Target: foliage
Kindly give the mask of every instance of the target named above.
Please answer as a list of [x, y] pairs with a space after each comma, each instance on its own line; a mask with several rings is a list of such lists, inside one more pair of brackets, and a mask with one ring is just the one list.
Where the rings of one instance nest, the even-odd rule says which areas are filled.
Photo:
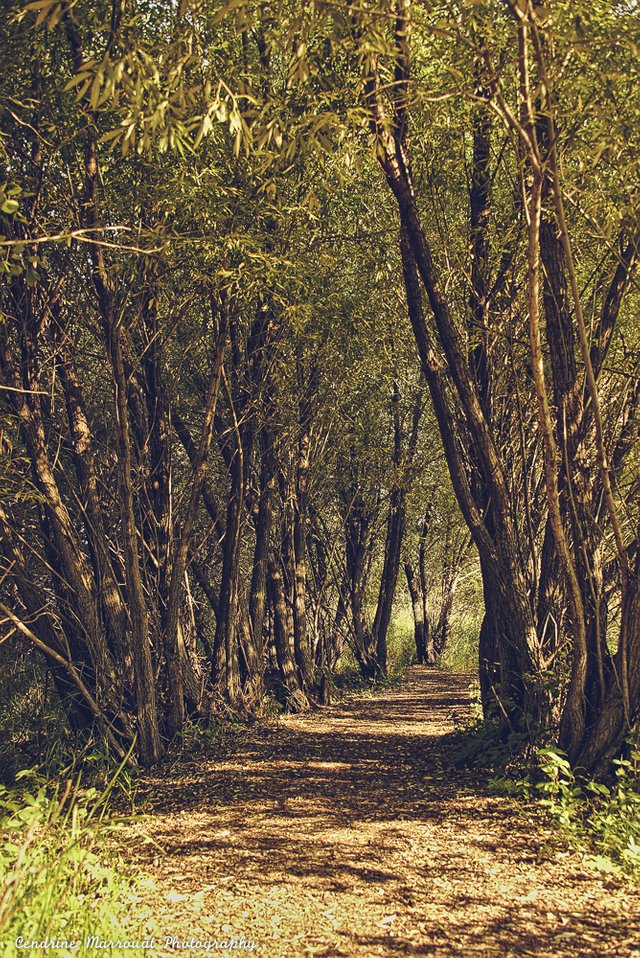
[[353, 691], [373, 691], [396, 686], [402, 681], [406, 668], [415, 662], [415, 646], [413, 634], [413, 625], [409, 609], [397, 608], [393, 617], [389, 633], [389, 661], [386, 675], [372, 678], [368, 678], [363, 675], [351, 650], [346, 649], [337, 664], [333, 678], [334, 685], [338, 690]]
[[495, 774], [492, 783], [507, 781], [503, 776], [507, 769], [521, 768], [529, 742], [527, 732], [513, 731], [505, 734], [503, 727], [498, 719], [477, 718], [473, 723], [457, 730], [451, 737], [451, 749], [454, 762], [457, 766], [491, 771]]
[[[64, 785], [51, 785], [31, 775], [35, 787], [28, 788], [22, 781], [12, 789], [0, 787], [0, 929], [3, 941], [13, 943], [19, 935], [25, 940], [57, 939], [83, 942], [87, 935], [118, 939], [144, 938], [146, 929], [142, 917], [132, 917], [131, 907], [137, 900], [134, 879], [123, 868], [115, 853], [109, 850], [108, 835], [118, 824], [108, 816], [109, 787], [101, 793], [94, 788], [82, 789], [79, 778]], [[56, 953], [67, 956], [79, 953], [78, 949], [61, 947]], [[125, 951], [116, 949], [113, 954], [124, 955]], [[13, 955], [12, 944], [6, 954]]]
[[3, 681], [0, 685], [0, 784], [9, 785], [13, 783], [16, 773], [37, 763], [48, 765], [47, 756], [50, 749], [56, 748], [55, 738], [59, 736], [60, 723], [64, 723], [64, 715], [60, 707], [52, 703], [45, 671], [39, 661], [23, 654], [7, 654], [8, 650], [5, 646], [2, 650]]
[[541, 803], [559, 825], [563, 832], [582, 845], [587, 844], [593, 852], [592, 862], [603, 871], [620, 871], [640, 883], [640, 796], [639, 777], [640, 753], [634, 748], [630, 749], [628, 758], [615, 759], [613, 780], [608, 783], [585, 780], [578, 775], [563, 752], [554, 747], [539, 750], [538, 757], [540, 780], [527, 782], [529, 790], [541, 796]]
[[478, 636], [481, 622], [482, 608], [478, 595], [471, 595], [471, 602], [467, 591], [463, 602], [458, 601], [454, 607], [451, 618], [450, 635], [450, 640], [438, 660], [438, 665], [445, 670], [457, 673], [469, 674], [477, 671], [478, 663]]
[[389, 633], [390, 672], [401, 672], [415, 661], [415, 645], [413, 639], [413, 623], [410, 609], [404, 607], [398, 603], [391, 624]]
[[457, 760], [465, 766], [492, 770], [493, 774], [488, 780], [490, 790], [498, 794], [536, 802], [544, 808], [563, 834], [577, 850], [586, 853], [586, 861], [598, 869], [625, 875], [640, 884], [640, 754], [634, 745], [628, 744], [627, 757], [614, 760], [612, 777], [606, 782], [591, 780], [573, 769], [565, 753], [556, 747], [549, 746], [531, 750], [522, 739], [514, 737], [508, 742], [500, 742], [496, 727], [480, 721], [455, 738]]
[[272, 691], [285, 708], [305, 708], [323, 695], [323, 683], [348, 646], [364, 679], [387, 677], [411, 654], [408, 630], [398, 642], [389, 626], [401, 568], [408, 579], [418, 660], [467, 670], [478, 657], [483, 708], [490, 717], [500, 689], [501, 742], [525, 715], [528, 728], [550, 728], [571, 759], [602, 775], [624, 740], [640, 684], [638, 540], [640, 384], [637, 367], [638, 155], [631, 132], [638, 114], [636, 5], [511, 2], [365, 4], [349, 10], [327, 3], [237, 4], [236, 0], [138, 7], [88, 0], [5, 3], [0, 93], [1, 407], [0, 610], [13, 655], [42, 659], [70, 728], [122, 756], [135, 738], [139, 763], [150, 766], [214, 704], [221, 714], [258, 715]]

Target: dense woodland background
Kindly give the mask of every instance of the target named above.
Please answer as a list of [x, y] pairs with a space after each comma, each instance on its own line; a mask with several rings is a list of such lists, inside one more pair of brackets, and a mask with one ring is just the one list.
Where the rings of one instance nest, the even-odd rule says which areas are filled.
[[39, 0], [4, 4], [0, 80], [0, 310], [0, 601], [5, 719], [23, 734], [29, 711], [55, 706], [78, 743], [95, 733], [112, 754], [152, 766], [188, 725], [328, 702], [339, 670], [352, 661], [366, 681], [384, 679], [393, 665], [389, 641], [410, 614], [414, 656], [429, 665], [461, 638], [478, 653], [482, 710], [496, 738], [558, 744], [575, 767], [604, 778], [635, 732], [640, 700], [640, 391], [637, 257], [640, 243], [640, 18], [635, 0], [456, 0], [452, 2], [264, 2]]

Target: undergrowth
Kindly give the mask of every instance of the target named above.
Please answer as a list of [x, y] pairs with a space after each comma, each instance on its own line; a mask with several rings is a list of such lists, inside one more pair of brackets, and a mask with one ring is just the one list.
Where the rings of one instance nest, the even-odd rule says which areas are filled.
[[[42, 953], [43, 941], [60, 956], [83, 954], [88, 950], [87, 939], [95, 935], [108, 940], [143, 940], [148, 931], [145, 921], [131, 906], [139, 901], [136, 891], [136, 878], [125, 873], [115, 851], [110, 850], [109, 833], [120, 824], [110, 816], [109, 801], [117, 776], [102, 790], [82, 787], [80, 777], [53, 786], [30, 772], [20, 772], [15, 787], [0, 786], [0, 941], [6, 956]], [[117, 956], [129, 954], [128, 948], [115, 946], [109, 953]]]
[[489, 770], [493, 773], [488, 782], [490, 789], [497, 793], [540, 803], [573, 847], [586, 852], [588, 861], [600, 870], [624, 876], [640, 884], [640, 750], [628, 743], [628, 757], [614, 761], [612, 779], [607, 783], [587, 780], [573, 770], [565, 753], [554, 747], [532, 747], [526, 734], [511, 733], [505, 740], [499, 737], [497, 724], [478, 720], [474, 725], [451, 736], [455, 764], [473, 768]]
[[640, 884], [640, 795], [639, 786], [640, 752], [631, 750], [628, 758], [614, 760], [614, 776], [609, 784], [579, 779], [563, 752], [553, 748], [544, 748], [537, 753], [537, 775], [530, 775], [522, 781], [522, 792], [539, 796], [542, 804], [567, 837], [577, 846], [588, 845], [591, 852], [590, 861], [602, 871], [623, 874]]
[[[47, 674], [41, 663], [26, 656], [11, 656], [8, 649], [0, 649], [0, 668], [3, 678], [0, 688], [0, 784], [11, 786], [20, 770], [32, 766], [36, 763], [51, 765], [60, 764], [61, 753], [69, 744], [69, 737], [63, 741], [58, 733], [65, 720]], [[66, 755], [63, 764], [67, 762]]]
[[438, 666], [446, 671], [461, 674], [477, 671], [478, 657], [478, 637], [480, 629], [480, 622], [477, 608], [470, 607], [457, 610], [452, 615], [449, 642], [438, 658]]
[[363, 676], [352, 650], [346, 647], [331, 679], [334, 690], [349, 692], [376, 691], [399, 685], [403, 680], [405, 669], [415, 661], [416, 653], [413, 630], [413, 621], [411, 611], [399, 610], [391, 621], [388, 636], [388, 667], [386, 676], [367, 678]]

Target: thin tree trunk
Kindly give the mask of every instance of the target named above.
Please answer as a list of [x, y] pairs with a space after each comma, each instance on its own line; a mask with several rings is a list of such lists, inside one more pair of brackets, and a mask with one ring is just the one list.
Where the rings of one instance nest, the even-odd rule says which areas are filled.
[[[155, 679], [152, 661], [147, 608], [142, 585], [133, 493], [131, 443], [127, 403], [128, 386], [123, 356], [120, 321], [114, 318], [112, 282], [105, 265], [103, 248], [96, 242], [90, 244], [94, 275], [94, 282], [104, 328], [108, 355], [111, 363], [115, 402], [115, 431], [117, 455], [119, 496], [122, 510], [122, 538], [134, 660], [140, 762], [146, 766], [154, 764], [162, 754], [157, 713]], [[97, 203], [98, 166], [95, 143], [90, 139], [85, 149], [85, 184], [83, 209], [88, 227], [94, 230], [100, 226]]]
[[[185, 716], [184, 687], [184, 670], [189, 667], [184, 648], [179, 635], [179, 613], [190, 546], [198, 510], [201, 492], [205, 480], [207, 461], [213, 436], [215, 409], [222, 372], [229, 314], [228, 305], [224, 300], [220, 312], [220, 321], [212, 359], [202, 428], [197, 452], [194, 463], [188, 504], [180, 536], [174, 551], [166, 617], [165, 648], [169, 686], [169, 731], [173, 736], [181, 731]], [[217, 629], [220, 628], [226, 598], [221, 589], [220, 604], [220, 615], [217, 621]]]
[[270, 551], [268, 559], [268, 586], [273, 614], [273, 635], [279, 671], [287, 699], [289, 707], [295, 711], [303, 710], [308, 707], [308, 700], [305, 691], [301, 686], [292, 652], [292, 645], [289, 624], [289, 616], [287, 610], [282, 574], [273, 552]]
[[404, 564], [404, 568], [409, 592], [411, 600], [414, 623], [414, 636], [416, 648], [417, 661], [419, 665], [428, 664], [425, 637], [425, 621], [421, 590], [419, 586], [418, 579], [411, 563], [407, 561]]

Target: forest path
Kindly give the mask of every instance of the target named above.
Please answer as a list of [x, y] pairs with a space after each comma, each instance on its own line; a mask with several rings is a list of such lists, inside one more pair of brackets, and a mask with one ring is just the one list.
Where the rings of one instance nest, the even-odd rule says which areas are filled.
[[[353, 696], [344, 703], [253, 730], [224, 756], [180, 763], [167, 775], [146, 777], [142, 787], [148, 817], [139, 827], [166, 851], [133, 839], [128, 849], [156, 880], [149, 902], [161, 934], [203, 940], [241, 938], [256, 942], [252, 954], [266, 958], [393, 956], [459, 956], [640, 957], [640, 896], [610, 877], [582, 865], [581, 856], [567, 850], [535, 809], [487, 793], [473, 774], [451, 768], [444, 737], [468, 708], [468, 679], [413, 666], [402, 687], [371, 696]], [[176, 954], [157, 939], [160, 954]], [[214, 954], [247, 954], [239, 948]], [[180, 954], [206, 954], [195, 947]]]

